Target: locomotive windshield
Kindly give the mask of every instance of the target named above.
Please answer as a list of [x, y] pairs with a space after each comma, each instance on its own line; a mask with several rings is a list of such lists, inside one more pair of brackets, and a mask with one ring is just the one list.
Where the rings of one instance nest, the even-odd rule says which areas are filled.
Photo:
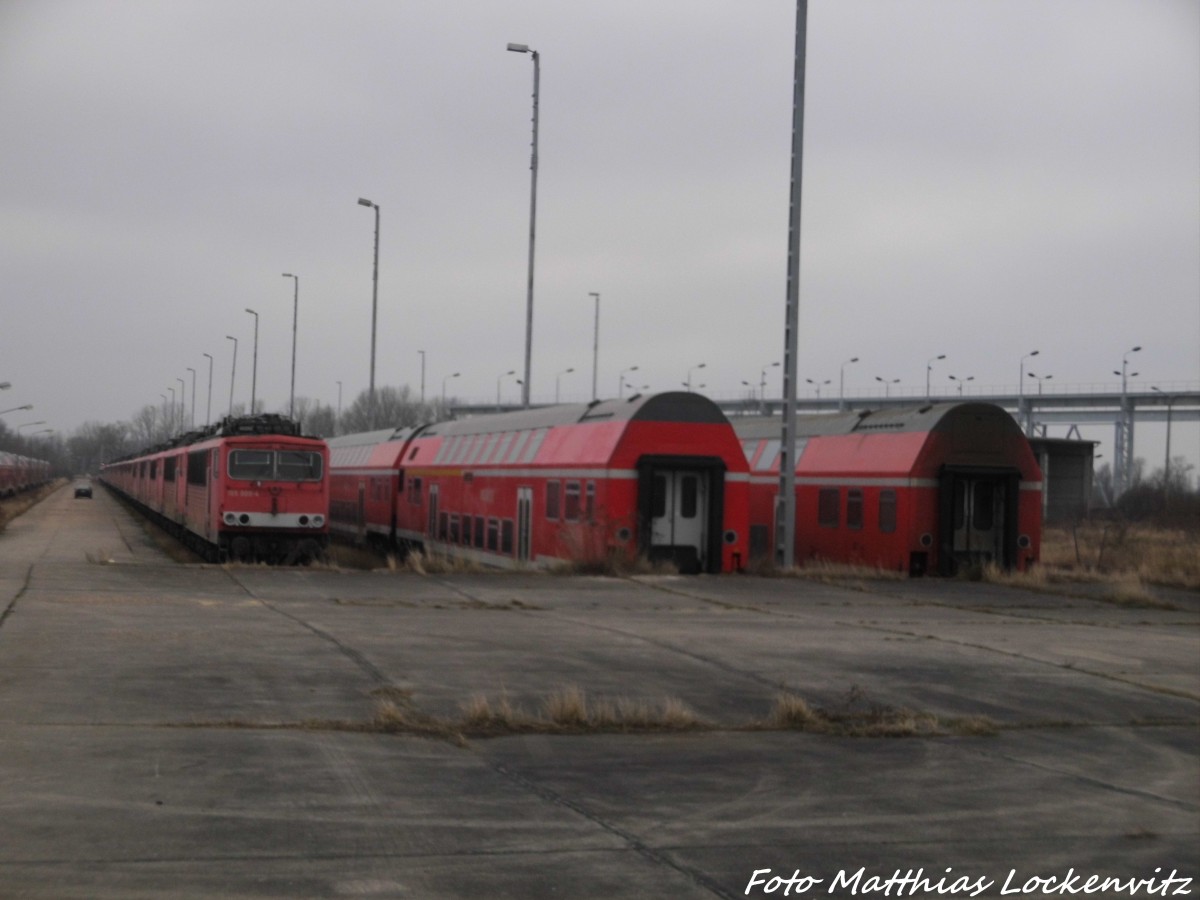
[[322, 479], [323, 467], [320, 453], [308, 451], [235, 449], [230, 452], [228, 467], [229, 477], [238, 480], [268, 481], [318, 481]]

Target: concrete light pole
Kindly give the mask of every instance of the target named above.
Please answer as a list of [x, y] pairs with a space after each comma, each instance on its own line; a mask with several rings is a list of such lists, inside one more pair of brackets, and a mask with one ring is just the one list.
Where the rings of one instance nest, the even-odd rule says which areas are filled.
[[291, 384], [289, 406], [289, 418], [294, 418], [295, 381], [298, 311], [298, 290], [299, 280], [298, 276], [288, 273], [283, 273], [282, 277], [294, 279], [294, 306], [291, 374]]
[[233, 352], [231, 372], [229, 408], [227, 415], [232, 417], [232, 411], [234, 396], [234, 390], [236, 371], [236, 366], [238, 342], [237, 338], [230, 335], [225, 336], [233, 342]]
[[540, 54], [525, 44], [507, 43], [507, 51], [530, 54], [533, 62], [533, 94], [530, 209], [525, 344], [524, 377], [522, 387], [522, 402], [525, 407], [530, 406], [531, 353], [534, 287], [538, 157], [539, 98], [540, 88]]
[[245, 311], [254, 316], [255, 325], [254, 330], [253, 358], [252, 371], [252, 390], [250, 412], [252, 416], [256, 414], [256, 383], [257, 361], [258, 334], [259, 314], [252, 309], [246, 308]]
[[368, 420], [370, 430], [375, 428], [375, 378], [376, 356], [377, 312], [379, 269], [380, 219], [380, 206], [365, 198], [358, 198], [358, 205], [374, 209], [375, 222], [372, 310], [370, 361], [368, 404]]
[[205, 426], [209, 425], [211, 421], [212, 380], [214, 359], [212, 355], [206, 352], [201, 354], [209, 359], [208, 387], [208, 391]]

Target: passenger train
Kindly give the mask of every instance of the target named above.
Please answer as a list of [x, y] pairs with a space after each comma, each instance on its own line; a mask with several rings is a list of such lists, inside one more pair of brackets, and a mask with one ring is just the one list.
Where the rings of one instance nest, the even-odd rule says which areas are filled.
[[[987, 403], [935, 403], [917, 407], [798, 417], [795, 453], [795, 561], [799, 566], [814, 559], [864, 565], [919, 575], [930, 573], [949, 575], [988, 563], [1024, 572], [1039, 559], [1042, 521], [1042, 476], [1036, 458], [1016, 421], [1003, 408]], [[738, 422], [735, 426], [751, 469], [750, 528], [752, 556], [765, 556], [772, 553], [782, 428], [779, 418]]]
[[547, 566], [566, 561], [585, 564], [642, 558], [672, 562], [681, 572], [732, 572], [743, 568], [748, 554], [748, 471], [745, 456], [727, 419], [715, 404], [696, 393], [673, 392], [577, 405], [563, 405], [331, 439], [331, 524], [335, 533], [354, 542], [420, 548], [496, 566]]
[[50, 481], [50, 463], [45, 460], [30, 458], [18, 454], [0, 451], [0, 498], [10, 497], [22, 491], [29, 490]]
[[182, 436], [168, 444], [102, 466], [99, 480], [128, 500], [209, 561], [243, 560], [282, 563], [308, 562], [321, 556], [327, 547], [329, 531], [328, 448], [323, 439], [302, 436], [295, 422], [277, 415], [227, 418], [207, 429]]

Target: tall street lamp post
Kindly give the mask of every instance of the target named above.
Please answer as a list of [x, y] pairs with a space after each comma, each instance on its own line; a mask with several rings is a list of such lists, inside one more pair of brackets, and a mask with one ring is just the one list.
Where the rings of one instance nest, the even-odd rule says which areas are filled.
[[1172, 425], [1172, 412], [1173, 404], [1179, 399], [1179, 395], [1168, 395], [1156, 386], [1152, 386], [1152, 390], [1162, 395], [1167, 400], [1167, 417], [1166, 440], [1164, 460], [1164, 497], [1169, 496], [1170, 484], [1170, 456]]
[[168, 422], [168, 436], [175, 427], [176, 413], [176, 395], [173, 387], [167, 387], [171, 395], [167, 418]]
[[191, 374], [192, 385], [190, 428], [195, 429], [195, 400], [196, 378], [196, 370], [191, 367], [186, 367]]
[[623, 370], [619, 373], [619, 386], [618, 397], [619, 399], [623, 398], [623, 389], [625, 382], [625, 374], [631, 372], [638, 371], [640, 366], [636, 366], [629, 367]]
[[418, 350], [421, 360], [420, 396], [420, 401], [423, 406], [425, 402], [425, 373], [426, 351], [422, 350]]
[[461, 372], [455, 372], [449, 375], [448, 375], [443, 378], [442, 392], [441, 399], [442, 399], [443, 415], [446, 407], [446, 400], [447, 382], [451, 379], [460, 377]]
[[375, 379], [376, 355], [377, 306], [379, 271], [380, 215], [380, 206], [365, 198], [358, 198], [358, 205], [374, 209], [375, 223], [372, 305], [370, 363], [368, 405], [368, 412], [369, 428], [373, 429], [375, 424]]
[[562, 375], [572, 373], [576, 370], [572, 367], [556, 374], [555, 389], [555, 402], [557, 405], [560, 401], [560, 380]]
[[959, 378], [952, 374], [947, 376], [952, 381], [956, 381], [958, 394], [961, 397], [964, 391], [965, 383], [974, 380], [974, 376], [968, 376], [964, 378]]
[[1018, 387], [1018, 402], [1017, 406], [1018, 414], [1018, 421], [1023, 421], [1026, 434], [1028, 434], [1031, 426], [1031, 415], [1025, 407], [1023, 392], [1024, 377], [1025, 377], [1024, 369], [1025, 361], [1038, 355], [1040, 351], [1036, 349], [1020, 357], [1020, 363]]
[[208, 391], [205, 426], [209, 425], [211, 421], [212, 380], [214, 359], [212, 355], [206, 352], [201, 354], [209, 360], [208, 387]]
[[778, 361], [776, 361], [763, 366], [760, 371], [759, 391], [760, 401], [760, 413], [765, 415], [766, 411], [766, 401], [765, 401], [767, 382], [767, 369], [774, 367], [778, 367], [782, 364]]
[[890, 397], [890, 386], [893, 384], [897, 384], [901, 381], [899, 378], [891, 379], [885, 379], [879, 376], [875, 376], [875, 380], [883, 384], [885, 388], [885, 399]]
[[186, 396], [185, 392], [186, 386], [185, 381], [177, 376], [175, 380], [180, 384], [179, 400], [178, 427], [182, 434], [184, 427], [184, 422], [186, 411]]
[[504, 377], [516, 375], [515, 370], [510, 370], [497, 377], [496, 402], [497, 410], [499, 410], [501, 403], [501, 382]]
[[539, 98], [540, 88], [540, 54], [525, 44], [507, 43], [507, 51], [530, 54], [533, 62], [533, 93], [530, 207], [526, 315], [524, 376], [522, 390], [522, 402], [525, 407], [530, 406], [531, 348], [533, 315], [536, 214], [538, 155]]
[[588, 295], [594, 299], [594, 329], [593, 352], [593, 385], [592, 398], [594, 402], [598, 398], [598, 341], [599, 325], [600, 303], [600, 294], [595, 292], [590, 292]]
[[931, 398], [931, 378], [932, 362], [946, 359], [946, 354], [942, 354], [927, 360], [926, 387], [926, 398], [928, 402]]
[[856, 363], [860, 360], [857, 356], [842, 363], [840, 369], [839, 392], [839, 411], [843, 411], [845, 407], [844, 394], [844, 372], [846, 365]]
[[298, 289], [299, 279], [297, 275], [282, 272], [282, 277], [294, 279], [294, 305], [291, 373], [291, 384], [289, 406], [289, 418], [294, 418], [295, 379], [298, 312]]
[[1113, 373], [1121, 377], [1121, 406], [1116, 425], [1114, 445], [1115, 491], [1117, 498], [1128, 488], [1132, 476], [1133, 456], [1133, 433], [1134, 429], [1133, 412], [1128, 400], [1127, 382], [1129, 377], [1137, 377], [1139, 372], [1128, 373], [1128, 359], [1131, 354], [1142, 351], [1140, 345], [1132, 348], [1123, 355], [1121, 371]]
[[229, 408], [227, 415], [232, 417], [232, 411], [234, 396], [238, 342], [237, 338], [228, 334], [226, 337], [233, 342], [233, 351], [231, 371]]
[[256, 415], [256, 383], [257, 361], [258, 333], [259, 314], [252, 309], [246, 307], [245, 311], [254, 316], [254, 337], [253, 352], [252, 375], [252, 389], [250, 411], [251, 416]]

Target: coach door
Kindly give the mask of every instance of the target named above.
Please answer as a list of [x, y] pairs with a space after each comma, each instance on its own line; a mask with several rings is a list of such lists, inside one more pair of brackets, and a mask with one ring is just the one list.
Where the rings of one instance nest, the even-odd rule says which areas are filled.
[[948, 559], [943, 559], [941, 569], [946, 574], [954, 574], [966, 568], [994, 563], [1007, 568], [1014, 563], [1010, 547], [1009, 532], [1016, 522], [1014, 477], [1006, 474], [957, 472], [950, 475], [949, 484], [944, 486], [943, 502], [949, 501], [949, 509], [943, 527], [943, 548], [948, 551]]
[[[684, 574], [709, 571], [714, 551], [711, 545], [713, 514], [718, 510], [713, 498], [714, 484], [720, 482], [709, 467], [687, 468], [654, 466], [642, 474], [642, 491], [648, 493], [648, 510], [645, 496], [641, 501], [646, 512], [648, 538], [647, 556], [653, 561], [662, 560], [673, 562]], [[719, 545], [715, 553], [719, 556]], [[716, 520], [719, 529], [719, 515]]]
[[435, 540], [437, 537], [437, 533], [439, 509], [439, 484], [430, 484], [428, 491], [428, 513], [426, 535], [429, 540]]
[[531, 487], [518, 487], [517, 492], [517, 542], [516, 551], [518, 561], [529, 561], [531, 557], [531, 543], [533, 491]]

